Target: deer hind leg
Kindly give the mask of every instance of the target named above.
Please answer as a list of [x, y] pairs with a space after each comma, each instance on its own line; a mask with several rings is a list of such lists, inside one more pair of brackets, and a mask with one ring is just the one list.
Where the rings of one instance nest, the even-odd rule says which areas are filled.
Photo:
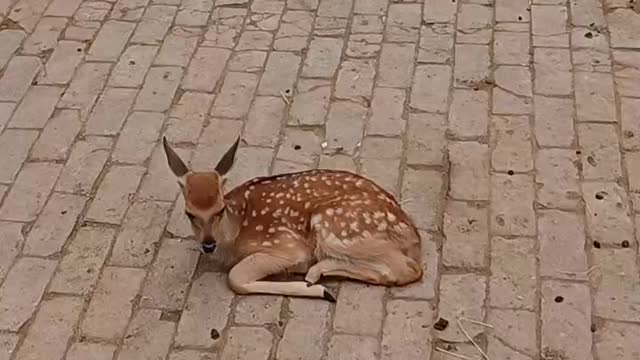
[[316, 285], [308, 286], [306, 282], [302, 281], [288, 281], [284, 282], [276, 281], [259, 281], [261, 279], [281, 272], [300, 263], [301, 259], [291, 256], [288, 257], [283, 254], [274, 255], [266, 253], [255, 253], [242, 260], [230, 270], [228, 279], [231, 289], [238, 294], [272, 294], [294, 296], [322, 298], [332, 302], [336, 301], [332, 294], [322, 285]]
[[382, 278], [382, 274], [369, 264], [358, 262], [354, 262], [332, 258], [325, 258], [312, 266], [308, 271], [305, 277], [305, 280], [309, 285], [314, 284], [323, 276], [339, 276], [362, 281], [374, 284], [379, 284], [383, 283]]

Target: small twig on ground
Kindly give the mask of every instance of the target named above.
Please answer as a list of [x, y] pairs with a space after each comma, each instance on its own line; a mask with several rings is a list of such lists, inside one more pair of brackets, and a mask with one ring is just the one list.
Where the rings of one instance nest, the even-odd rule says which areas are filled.
[[587, 269], [589, 270], [579, 272], [569, 271], [565, 271], [557, 270], [557, 272], [562, 274], [578, 276], [579, 275], [587, 275], [595, 269], [599, 267], [599, 265], [597, 264]]
[[466, 321], [471, 323], [489, 328], [494, 328], [492, 325], [479, 321], [471, 319], [470, 319], [463, 317], [458, 318], [463, 321]]
[[449, 355], [458, 358], [468, 360], [472, 360], [472, 359], [466, 356], [454, 353], [444, 349], [437, 347], [436, 346], [435, 350]]
[[287, 104], [288, 105], [290, 106], [291, 104], [290, 100], [288, 98], [284, 93], [283, 91], [280, 91], [280, 93], [283, 99]]
[[457, 323], [460, 329], [467, 338], [481, 354], [486, 360], [490, 360], [490, 359], [486, 354], [480, 347], [470, 336], [467, 332], [462, 325], [461, 320], [463, 319], [459, 318], [458, 317], [457, 322]]

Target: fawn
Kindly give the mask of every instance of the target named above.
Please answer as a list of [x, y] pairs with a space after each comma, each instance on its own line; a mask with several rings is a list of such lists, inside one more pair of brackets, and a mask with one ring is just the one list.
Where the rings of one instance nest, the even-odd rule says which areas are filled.
[[[416, 227], [391, 194], [370, 180], [351, 172], [336, 170], [311, 170], [252, 179], [224, 194], [225, 176], [232, 167], [240, 138], [228, 149], [212, 172], [195, 172], [188, 169], [163, 136], [163, 144], [169, 167], [176, 176], [184, 198], [186, 215], [190, 221], [196, 239], [200, 241], [204, 253], [213, 253], [229, 269], [228, 284], [236, 294], [274, 294], [322, 298], [335, 302], [333, 295], [317, 282], [322, 276], [344, 277], [378, 285], [403, 285], [419, 280], [423, 274], [421, 263], [421, 239]], [[305, 281], [263, 281], [265, 277], [285, 273], [305, 274]]]

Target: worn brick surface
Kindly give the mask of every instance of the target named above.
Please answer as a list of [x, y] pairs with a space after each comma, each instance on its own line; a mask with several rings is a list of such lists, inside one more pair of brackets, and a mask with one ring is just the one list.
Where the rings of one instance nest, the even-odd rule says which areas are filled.
[[[492, 329], [464, 320], [464, 327], [491, 359], [635, 359], [638, 355], [640, 284], [637, 261], [640, 196], [640, 17], [637, 4], [624, 0], [106, 0], [0, 0], [0, 360], [41, 359], [117, 359], [218, 360], [222, 359], [341, 360], [484, 359], [459, 329], [457, 317], [486, 322]], [[237, 297], [230, 289], [217, 257], [201, 254], [185, 211], [181, 189], [169, 168], [161, 140], [165, 135], [185, 162], [195, 170], [211, 171], [239, 134], [242, 140], [225, 190], [253, 177], [326, 167], [361, 173], [394, 194], [420, 230], [423, 278], [409, 285], [389, 288], [324, 278], [338, 302], [263, 294]], [[444, 332], [432, 329], [439, 316], [450, 321]]]

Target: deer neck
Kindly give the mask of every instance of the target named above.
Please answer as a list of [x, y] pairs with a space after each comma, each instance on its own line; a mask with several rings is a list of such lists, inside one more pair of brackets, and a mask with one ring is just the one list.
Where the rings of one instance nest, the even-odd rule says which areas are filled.
[[243, 208], [233, 204], [227, 204], [227, 209], [225, 210], [219, 223], [212, 229], [214, 237], [219, 247], [228, 248], [232, 246], [239, 234], [241, 225]]

